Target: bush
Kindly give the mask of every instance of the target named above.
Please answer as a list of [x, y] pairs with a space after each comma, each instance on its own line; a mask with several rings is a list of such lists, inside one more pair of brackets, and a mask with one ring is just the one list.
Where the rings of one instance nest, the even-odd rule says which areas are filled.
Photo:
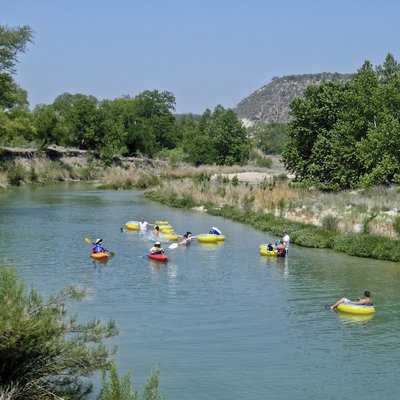
[[320, 248], [333, 248], [333, 240], [335, 235], [331, 232], [321, 228], [311, 226], [306, 228], [297, 230], [291, 233], [291, 240], [295, 243], [305, 247]]
[[29, 171], [26, 170], [22, 164], [18, 163], [11, 163], [7, 165], [8, 180], [11, 185], [20, 185], [26, 181], [29, 175]]
[[322, 227], [327, 230], [334, 232], [337, 232], [338, 228], [339, 222], [338, 218], [330, 214], [325, 216], [324, 216], [322, 220]]
[[91, 384], [80, 379], [109, 366], [114, 349], [107, 349], [102, 342], [106, 338], [114, 335], [118, 332], [113, 321], [104, 324], [95, 319], [86, 323], [78, 323], [77, 318], [67, 316], [66, 303], [72, 301], [82, 301], [88, 292], [71, 286], [46, 300], [34, 290], [27, 291], [24, 282], [19, 280], [15, 270], [3, 264], [0, 268], [0, 375], [1, 379], [0, 398], [42, 400], [59, 398], [72, 399], [80, 398], [91, 391]]
[[362, 234], [342, 234], [344, 235], [339, 235], [335, 238], [333, 248], [335, 250], [343, 252], [347, 254], [362, 257], [372, 257], [376, 246], [382, 238], [378, 236], [374, 235]]
[[159, 383], [159, 372], [158, 368], [154, 371], [152, 373], [149, 379], [147, 381], [143, 393], [133, 391], [132, 388], [130, 378], [130, 374], [128, 373], [119, 378], [116, 367], [114, 363], [110, 369], [110, 378], [108, 381], [105, 371], [103, 374], [103, 379], [102, 388], [97, 400], [161, 400], [164, 398], [158, 393]]

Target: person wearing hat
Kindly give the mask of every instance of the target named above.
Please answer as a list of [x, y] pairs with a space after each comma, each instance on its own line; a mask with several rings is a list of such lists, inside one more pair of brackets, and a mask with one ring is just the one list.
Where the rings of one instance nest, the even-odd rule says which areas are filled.
[[158, 241], [157, 240], [154, 244], [154, 246], [148, 251], [152, 254], [162, 254], [164, 253], [164, 249], [161, 247], [161, 243]]
[[290, 238], [286, 229], [285, 231], [284, 229], [283, 234], [283, 239], [282, 237], [283, 243], [285, 246], [286, 253], [288, 253], [288, 249], [290, 240]]
[[95, 253], [102, 253], [106, 252], [106, 250], [101, 243], [102, 243], [102, 239], [100, 238], [98, 239], [97, 239], [92, 248], [92, 252]]

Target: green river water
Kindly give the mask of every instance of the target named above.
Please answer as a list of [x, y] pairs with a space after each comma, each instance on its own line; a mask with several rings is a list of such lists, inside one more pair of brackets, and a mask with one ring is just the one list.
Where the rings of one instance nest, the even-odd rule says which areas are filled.
[[[2, 256], [15, 266], [29, 285], [44, 293], [54, 293], [69, 284], [78, 284], [93, 289], [92, 301], [80, 304], [74, 309], [82, 320], [94, 317], [116, 320], [121, 333], [107, 343], [118, 346], [117, 362], [120, 373], [130, 371], [135, 388], [140, 389], [153, 367], [160, 366], [160, 391], [169, 399], [324, 399], [396, 399], [400, 366], [399, 320], [400, 286], [400, 264], [352, 257], [328, 251], [291, 246], [287, 259], [261, 257], [258, 253], [259, 244], [278, 239], [241, 224], [202, 213], [170, 208], [145, 200], [139, 191], [97, 191], [92, 185], [61, 185], [8, 191], [0, 194], [0, 245]], [[195, 241], [186, 249], [166, 250], [170, 258], [166, 265], [143, 258], [153, 243], [147, 235], [119, 232], [124, 223], [142, 217], [151, 222], [160, 219], [169, 221], [178, 232], [206, 233], [212, 225], [218, 227], [226, 234], [227, 242], [216, 245], [203, 245]], [[326, 310], [324, 306], [342, 296], [353, 298], [360, 297], [365, 289], [371, 291], [377, 311], [373, 318], [348, 316]], [[83, 241], [85, 237], [104, 239], [104, 245], [117, 254], [105, 264], [96, 263], [89, 258], [90, 246]]]

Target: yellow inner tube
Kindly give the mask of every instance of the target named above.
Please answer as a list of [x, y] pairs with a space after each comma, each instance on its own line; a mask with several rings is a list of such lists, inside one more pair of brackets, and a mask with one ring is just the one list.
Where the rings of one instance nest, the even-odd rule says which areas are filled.
[[137, 230], [141, 229], [139, 227], [139, 222], [135, 221], [130, 221], [125, 224], [125, 225], [128, 230]]
[[217, 237], [216, 235], [208, 234], [202, 234], [197, 236], [197, 240], [200, 242], [207, 243], [216, 243], [217, 241]]
[[164, 226], [159, 226], [160, 231], [164, 232], [173, 230], [173, 227], [170, 225], [162, 225]]
[[167, 239], [168, 240], [175, 241], [179, 240], [179, 236], [175, 234], [166, 234], [162, 236], [164, 237], [163, 238]]
[[277, 254], [277, 250], [271, 250], [273, 251], [268, 250], [268, 248], [267, 247], [263, 248], [265, 247], [260, 247], [260, 251], [259, 249], [260, 255], [269, 256], [276, 256]]
[[369, 306], [359, 305], [348, 303], [342, 303], [336, 308], [340, 311], [345, 313], [356, 314], [371, 314], [375, 313], [375, 309], [374, 306]]
[[167, 221], [155, 221], [155, 225], [167, 225], [170, 223]]
[[217, 239], [217, 241], [225, 241], [225, 236], [223, 235], [215, 235]]

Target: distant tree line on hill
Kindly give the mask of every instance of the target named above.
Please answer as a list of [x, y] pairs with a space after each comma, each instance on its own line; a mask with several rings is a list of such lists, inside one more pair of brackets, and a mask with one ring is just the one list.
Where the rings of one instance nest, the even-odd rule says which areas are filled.
[[285, 167], [296, 175], [296, 179], [308, 185], [313, 185], [321, 189], [336, 190], [371, 186], [381, 184], [400, 184], [400, 65], [391, 54], [388, 54], [383, 64], [374, 68], [367, 60], [350, 81], [343, 83], [327, 82], [317, 86], [309, 86], [303, 98], [295, 98], [291, 104], [291, 115], [294, 119], [288, 124], [287, 137], [282, 154]]

